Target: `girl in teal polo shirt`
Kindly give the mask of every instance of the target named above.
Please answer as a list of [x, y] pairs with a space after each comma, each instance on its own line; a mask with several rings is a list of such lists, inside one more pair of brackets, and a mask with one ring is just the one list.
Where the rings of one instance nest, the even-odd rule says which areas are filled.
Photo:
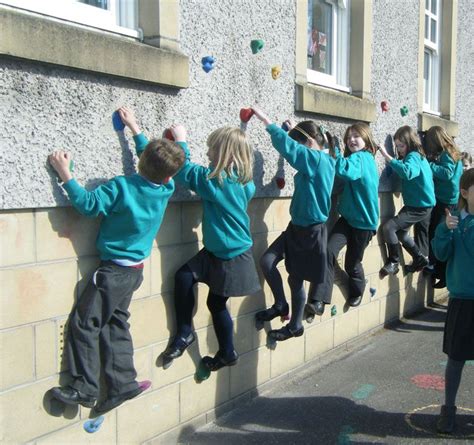
[[[433, 126], [426, 132], [425, 143], [428, 157], [432, 159], [430, 166], [433, 173], [435, 190], [436, 204], [432, 211], [429, 230], [429, 237], [430, 241], [433, 239], [435, 230], [444, 216], [446, 208], [451, 211], [455, 210], [459, 197], [459, 181], [463, 171], [463, 167], [460, 153], [454, 141], [442, 127], [437, 126]], [[439, 280], [433, 287], [438, 288], [442, 288], [446, 287], [446, 263], [436, 259], [430, 245], [430, 267], [428, 270], [433, 272], [433, 277]]]
[[452, 215], [447, 208], [445, 221], [437, 226], [432, 244], [435, 256], [442, 261], [447, 261], [447, 287], [449, 291], [449, 301], [444, 331], [443, 350], [448, 356], [448, 360], [445, 373], [445, 403], [441, 408], [441, 412], [437, 426], [438, 431], [442, 433], [450, 433], [454, 430], [456, 409], [455, 403], [464, 365], [467, 360], [474, 360], [474, 213], [474, 167], [464, 172], [460, 180], [460, 186], [459, 211]]
[[[383, 235], [388, 248], [388, 259], [380, 271], [380, 276], [383, 277], [389, 274], [396, 274], [399, 270], [399, 240], [413, 259], [412, 265], [406, 266], [406, 272], [413, 272], [422, 270], [428, 263], [428, 231], [431, 212], [435, 202], [433, 176], [428, 162], [426, 158], [418, 136], [410, 126], [403, 126], [398, 129], [394, 136], [395, 144], [400, 160], [394, 159], [382, 146], [380, 150], [386, 161], [395, 172], [402, 179], [402, 194], [404, 206], [397, 215], [386, 222], [383, 227]], [[410, 237], [408, 232], [411, 226], [414, 226], [415, 240]]]
[[266, 321], [281, 315], [288, 314], [288, 305], [284, 295], [281, 277], [277, 269], [278, 262], [285, 258], [285, 264], [288, 274], [288, 282], [290, 287], [292, 312], [290, 322], [281, 329], [271, 330], [267, 335], [278, 342], [303, 335], [304, 331], [302, 323], [306, 298], [304, 287], [305, 280], [317, 285], [322, 282], [327, 270], [327, 229], [325, 224], [329, 215], [335, 170], [335, 160], [322, 150], [328, 138], [323, 130], [312, 121], [305, 121], [293, 126], [293, 122], [285, 121], [290, 129], [288, 133], [270, 121], [261, 110], [254, 108], [256, 117], [263, 122], [271, 137], [272, 145], [297, 172], [293, 179], [295, 187], [290, 207], [291, 221], [287, 228], [267, 250], [262, 257], [261, 263], [265, 278], [269, 283], [275, 297], [275, 305], [267, 310], [257, 313], [257, 320]]
[[332, 230], [328, 243], [328, 271], [323, 282], [315, 286], [310, 293], [310, 299], [305, 309], [307, 322], [311, 322], [315, 315], [322, 315], [324, 311], [324, 306], [331, 302], [334, 279], [334, 267], [339, 253], [343, 247], [347, 245], [344, 268], [349, 278], [349, 295], [348, 304], [354, 307], [360, 305], [365, 287], [365, 278], [362, 263], [364, 252], [377, 228], [379, 217], [378, 192], [379, 178], [374, 157], [377, 149], [368, 125], [360, 122], [349, 127], [345, 132], [344, 141], [346, 147], [344, 157], [336, 146], [336, 175], [344, 181], [344, 187], [338, 209], [340, 217]]

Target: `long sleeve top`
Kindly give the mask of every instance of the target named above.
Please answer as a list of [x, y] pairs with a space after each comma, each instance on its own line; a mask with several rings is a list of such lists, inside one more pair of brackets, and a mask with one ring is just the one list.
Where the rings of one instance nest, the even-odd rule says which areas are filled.
[[412, 151], [406, 155], [403, 160], [392, 159], [390, 165], [395, 172], [400, 176], [402, 184], [402, 193], [404, 204], [408, 206], [421, 208], [432, 207], [435, 205], [435, 201], [433, 177], [428, 161], [421, 154], [416, 151]]
[[[165, 184], [154, 184], [137, 173], [130, 176], [118, 176], [98, 187], [92, 191], [88, 191], [73, 178], [63, 185], [73, 206], [82, 214], [89, 217], [103, 216], [96, 241], [96, 245], [102, 260], [120, 259], [138, 262], [150, 256], [153, 241], [160, 227], [167, 204], [175, 188], [173, 180]], [[138, 157], [142, 153], [148, 142], [144, 134], [138, 134], [134, 139]]]
[[462, 162], [460, 161], [454, 162], [453, 158], [444, 150], [437, 162], [430, 162], [430, 166], [433, 174], [436, 200], [445, 204], [455, 204], [458, 202], [459, 194], [459, 184], [460, 178], [463, 172]]
[[448, 289], [452, 298], [470, 299], [474, 300], [474, 215], [468, 214], [464, 209], [459, 216], [459, 226], [454, 230], [449, 230], [444, 221], [436, 227], [435, 236], [431, 242], [435, 256], [441, 261], [447, 261], [446, 277]]
[[273, 146], [297, 172], [294, 178], [294, 193], [290, 207], [291, 223], [304, 227], [324, 222], [328, 219], [331, 205], [331, 193], [333, 185], [335, 172], [335, 160], [327, 154], [319, 150], [313, 150], [295, 141], [283, 130], [274, 124], [269, 124], [266, 129], [271, 136]]
[[250, 229], [250, 221], [247, 211], [248, 204], [256, 192], [253, 180], [243, 185], [234, 178], [230, 177], [223, 177], [221, 185], [217, 178], [207, 179], [213, 167], [206, 167], [190, 162], [190, 153], [186, 143], [179, 142], [185, 154], [185, 164], [175, 177], [177, 182], [194, 191], [201, 197], [203, 206], [203, 243], [205, 248], [215, 256], [222, 259], [231, 259], [241, 254], [250, 248], [253, 244]]
[[367, 151], [360, 151], [353, 153], [348, 157], [344, 158], [338, 148], [336, 151], [336, 175], [344, 180], [344, 188], [339, 203], [338, 211], [347, 221], [354, 228], [365, 230], [376, 230], [378, 225], [379, 217], [378, 189], [379, 179], [377, 169], [373, 155]]

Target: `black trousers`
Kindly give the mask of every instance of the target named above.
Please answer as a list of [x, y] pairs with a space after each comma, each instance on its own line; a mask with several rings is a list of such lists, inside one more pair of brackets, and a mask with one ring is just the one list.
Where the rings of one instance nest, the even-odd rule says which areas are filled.
[[102, 261], [99, 267], [79, 298], [69, 318], [66, 349], [70, 374], [73, 378], [72, 387], [90, 396], [98, 397], [99, 391], [100, 367], [102, 363], [108, 397], [133, 390], [139, 386], [136, 380], [136, 373], [133, 362], [133, 345], [129, 329], [128, 319], [130, 315], [128, 311], [133, 293], [141, 285], [143, 278], [142, 269], [119, 266], [110, 261]]
[[430, 264], [434, 265], [434, 274], [435, 278], [441, 279], [445, 280], [446, 276], [446, 269], [447, 263], [438, 260], [435, 256], [432, 249], [431, 242], [434, 237], [437, 226], [444, 220], [445, 216], [445, 211], [447, 208], [451, 212], [455, 210], [457, 205], [453, 204], [446, 204], [438, 201], [432, 211], [431, 216], [429, 227], [429, 256]]
[[368, 230], [357, 229], [349, 225], [344, 217], [340, 217], [333, 228], [328, 241], [328, 269], [323, 283], [311, 286], [309, 299], [313, 301], [322, 301], [327, 304], [331, 303], [334, 280], [334, 271], [336, 262], [339, 254], [343, 247], [347, 245], [345, 257], [344, 268], [349, 278], [349, 298], [354, 298], [363, 295], [365, 288], [365, 277], [362, 262], [365, 250], [373, 236], [374, 231]]
[[[423, 208], [404, 206], [400, 211], [397, 216], [389, 220], [384, 224], [383, 229], [384, 239], [387, 244], [396, 244], [400, 241], [405, 249], [410, 253], [414, 248], [418, 247], [422, 254], [428, 256], [428, 231], [432, 207]], [[408, 232], [411, 226], [414, 226], [414, 241], [410, 236]]]

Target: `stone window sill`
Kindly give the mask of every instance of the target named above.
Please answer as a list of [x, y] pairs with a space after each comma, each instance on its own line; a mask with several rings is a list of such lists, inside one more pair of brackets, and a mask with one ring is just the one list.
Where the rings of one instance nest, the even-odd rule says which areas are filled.
[[184, 54], [155, 47], [141, 43], [129, 38], [119, 36], [102, 31], [97, 31], [82, 27], [70, 25], [38, 15], [28, 14], [8, 8], [0, 8], [0, 21], [2, 25], [2, 37], [0, 41], [0, 54], [13, 57], [64, 66], [71, 68], [110, 75], [177, 88], [185, 88], [189, 86], [189, 60]]
[[430, 127], [435, 126], [439, 126], [445, 129], [449, 135], [454, 137], [458, 136], [459, 132], [459, 127], [457, 122], [434, 115], [427, 113], [419, 113], [419, 131], [427, 131]]
[[298, 111], [314, 113], [365, 122], [373, 122], [376, 117], [376, 108], [374, 103], [366, 99], [362, 99], [349, 94], [316, 86], [311, 84], [296, 84], [296, 110]]

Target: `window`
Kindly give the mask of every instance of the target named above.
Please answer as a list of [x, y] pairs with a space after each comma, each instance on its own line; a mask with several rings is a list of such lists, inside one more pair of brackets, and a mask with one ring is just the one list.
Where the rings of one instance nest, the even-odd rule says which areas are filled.
[[424, 27], [424, 59], [423, 82], [423, 95], [424, 97], [423, 110], [434, 113], [439, 113], [440, 109], [440, 65], [441, 57], [440, 53], [441, 45], [441, 9], [442, 7], [441, 0], [425, 0]]
[[307, 77], [309, 82], [349, 92], [348, 75], [349, 45], [349, 0], [308, 0], [308, 25], [307, 34], [308, 38], [307, 57]]
[[12, 6], [69, 21], [134, 37], [141, 37], [138, 30], [137, 9], [137, 0], [30, 0], [1, 0], [0, 2]]

